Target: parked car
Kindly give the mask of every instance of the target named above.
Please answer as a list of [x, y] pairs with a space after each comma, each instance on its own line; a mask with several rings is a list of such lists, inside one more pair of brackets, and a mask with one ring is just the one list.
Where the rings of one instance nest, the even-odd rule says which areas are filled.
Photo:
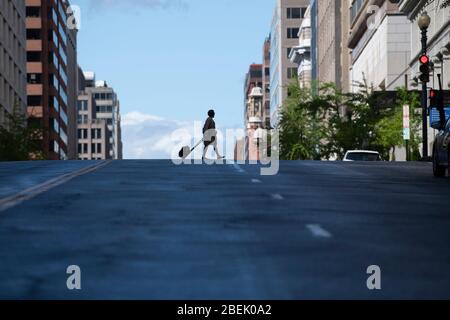
[[352, 151], [347, 151], [343, 159], [343, 161], [349, 162], [352, 161], [382, 161], [381, 157], [379, 153], [380, 152], [365, 150], [350, 150]]
[[441, 128], [435, 138], [433, 148], [433, 172], [435, 177], [441, 177], [445, 176], [446, 170], [450, 165], [450, 117], [445, 124], [444, 128]]

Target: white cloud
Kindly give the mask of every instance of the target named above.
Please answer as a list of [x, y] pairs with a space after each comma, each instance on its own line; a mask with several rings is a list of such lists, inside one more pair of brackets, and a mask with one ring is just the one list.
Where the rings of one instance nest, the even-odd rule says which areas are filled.
[[122, 119], [122, 125], [132, 126], [144, 123], [148, 121], [164, 121], [164, 119], [163, 118], [151, 115], [145, 114], [138, 112], [133, 112], [126, 114]]
[[172, 120], [166, 119], [152, 115], [139, 112], [132, 112], [122, 116], [122, 137], [124, 149], [124, 159], [170, 159], [174, 153], [184, 144], [189, 145], [193, 144], [194, 132], [196, 133], [195, 139], [201, 140], [201, 122], [191, 122]]

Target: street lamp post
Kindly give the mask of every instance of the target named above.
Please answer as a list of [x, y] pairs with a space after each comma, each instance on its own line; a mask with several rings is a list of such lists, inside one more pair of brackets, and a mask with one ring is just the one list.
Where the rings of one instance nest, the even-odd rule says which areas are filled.
[[[426, 159], [428, 158], [428, 117], [427, 94], [427, 82], [422, 80], [422, 92], [421, 101], [423, 121], [422, 126], [423, 126], [422, 130], [423, 140], [423, 158]], [[418, 24], [422, 35], [421, 39], [422, 47], [422, 54], [425, 55], [427, 54], [427, 30], [430, 24], [431, 19], [425, 11], [418, 19]]]

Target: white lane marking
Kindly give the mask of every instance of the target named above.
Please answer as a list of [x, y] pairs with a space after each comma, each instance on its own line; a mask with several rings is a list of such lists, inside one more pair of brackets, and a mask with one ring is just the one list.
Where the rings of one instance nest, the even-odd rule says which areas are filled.
[[262, 181], [258, 179], [252, 179], [251, 182], [257, 184], [263, 183], [262, 182]]
[[332, 236], [332, 234], [326, 230], [321, 227], [320, 225], [314, 224], [308, 224], [310, 225], [306, 225], [306, 227], [315, 237], [326, 238], [331, 238]]
[[273, 194], [271, 195], [274, 200], [284, 200], [284, 197], [280, 194]]
[[75, 178], [97, 170], [111, 163], [111, 161], [103, 161], [97, 164], [83, 168], [77, 171], [67, 173], [35, 186], [19, 192], [13, 195], [0, 199], [0, 212], [4, 211], [20, 204], [52, 189], [56, 187], [66, 183]]
[[240, 173], [245, 173], [245, 171], [235, 162], [233, 162], [233, 166], [236, 170], [237, 171]]

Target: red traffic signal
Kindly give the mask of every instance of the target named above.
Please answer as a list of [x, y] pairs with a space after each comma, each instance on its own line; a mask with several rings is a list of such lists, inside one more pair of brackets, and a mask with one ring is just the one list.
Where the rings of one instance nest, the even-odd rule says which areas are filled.
[[437, 91], [433, 89], [430, 90], [430, 96], [429, 94], [430, 99], [436, 98], [437, 96]]
[[430, 81], [430, 62], [429, 58], [426, 54], [422, 54], [419, 59], [420, 63], [421, 64], [419, 69], [420, 69], [421, 74], [419, 78], [421, 82], [426, 83]]
[[422, 55], [419, 59], [420, 63], [423, 64], [428, 64], [430, 61], [428, 56], [426, 55]]

